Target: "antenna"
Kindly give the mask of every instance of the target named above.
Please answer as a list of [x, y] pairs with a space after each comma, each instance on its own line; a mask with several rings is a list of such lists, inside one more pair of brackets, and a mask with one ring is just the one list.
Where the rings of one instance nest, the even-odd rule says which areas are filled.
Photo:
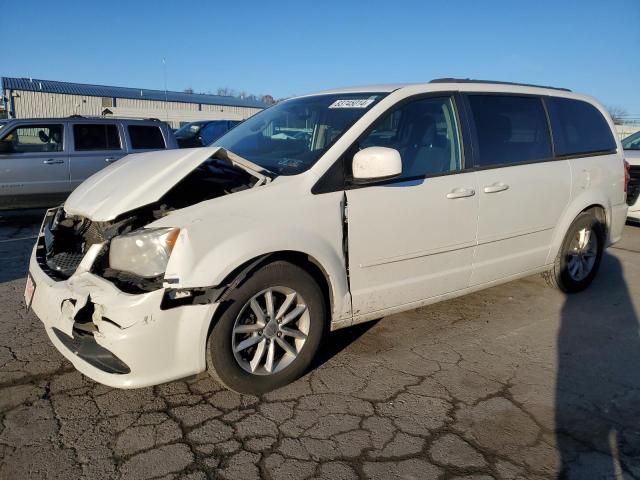
[[164, 80], [165, 102], [165, 111], [166, 121], [168, 122], [169, 118], [168, 111], [168, 102], [167, 81], [167, 72], [166, 61], [166, 57], [162, 57], [163, 70]]

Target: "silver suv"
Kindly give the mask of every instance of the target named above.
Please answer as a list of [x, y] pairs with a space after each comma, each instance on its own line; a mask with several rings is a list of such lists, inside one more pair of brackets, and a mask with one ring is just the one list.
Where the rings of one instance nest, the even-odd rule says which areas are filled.
[[96, 172], [130, 153], [178, 148], [175, 137], [166, 123], [156, 120], [109, 119], [101, 118], [72, 117], [48, 119], [18, 119], [9, 121], [0, 131], [0, 210], [54, 206], [60, 203], [82, 182]]

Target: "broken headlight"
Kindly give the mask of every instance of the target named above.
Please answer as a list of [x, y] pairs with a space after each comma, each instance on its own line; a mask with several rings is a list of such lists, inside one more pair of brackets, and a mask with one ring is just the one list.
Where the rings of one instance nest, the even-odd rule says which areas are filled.
[[164, 274], [172, 251], [180, 231], [178, 228], [159, 228], [155, 229], [145, 229], [114, 237], [111, 241], [109, 252], [109, 264], [110, 268], [131, 273], [141, 277], [150, 278]]

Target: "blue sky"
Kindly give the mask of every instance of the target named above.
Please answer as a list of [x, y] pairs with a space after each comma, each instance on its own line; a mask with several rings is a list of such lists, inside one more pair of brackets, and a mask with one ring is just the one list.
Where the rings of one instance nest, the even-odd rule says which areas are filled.
[[214, 91], [220, 86], [281, 97], [339, 86], [395, 82], [418, 82], [445, 76], [483, 78], [563, 86], [598, 97], [605, 104], [623, 107], [631, 114], [640, 118], [640, 0], [566, 0], [525, 2], [516, 0], [360, 1], [293, 1], [230, 2], [208, 1], [184, 2], [144, 1], [58, 2], [52, 3], [25, 0], [11, 3], [0, 29], [0, 43], [3, 47], [0, 75], [19, 76], [90, 83], [164, 89], [162, 58], [166, 56], [167, 84], [170, 90]]

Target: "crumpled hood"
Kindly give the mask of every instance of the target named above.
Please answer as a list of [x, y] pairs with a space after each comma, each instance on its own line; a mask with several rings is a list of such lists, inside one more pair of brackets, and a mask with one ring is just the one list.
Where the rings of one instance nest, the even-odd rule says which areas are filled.
[[220, 147], [203, 147], [205, 148], [181, 149], [149, 152], [129, 155], [91, 176], [72, 192], [65, 203], [66, 214], [83, 216], [94, 221], [109, 221], [126, 212], [157, 201], [169, 190], [199, 165], [218, 151]]

